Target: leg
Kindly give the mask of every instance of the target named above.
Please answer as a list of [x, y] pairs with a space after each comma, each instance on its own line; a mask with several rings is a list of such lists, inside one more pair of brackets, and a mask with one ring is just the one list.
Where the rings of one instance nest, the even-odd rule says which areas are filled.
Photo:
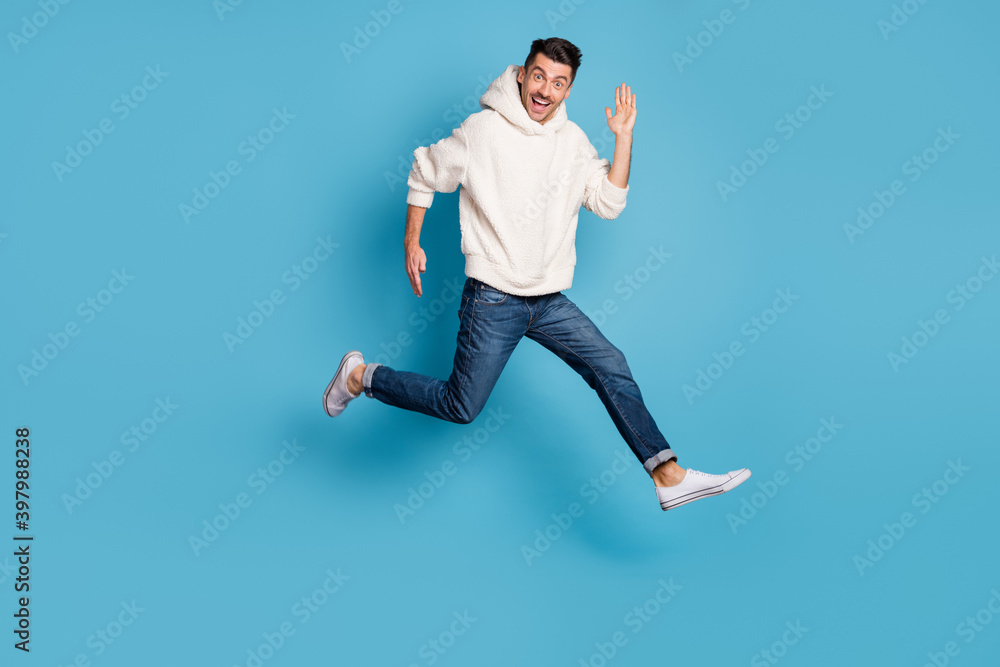
[[[572, 301], [560, 292], [539, 299], [526, 335], [556, 354], [581, 375], [590, 387], [595, 389], [620, 433], [650, 475], [661, 464], [676, 461], [676, 457], [647, 409], [622, 352], [608, 341], [594, 324]], [[675, 462], [663, 471], [683, 470]]]
[[470, 278], [463, 291], [459, 313], [460, 323], [452, 371], [447, 381], [413, 372], [397, 370], [378, 363], [368, 363], [360, 380], [366, 395], [387, 404], [422, 413], [448, 421], [464, 424], [472, 422], [484, 406], [511, 354], [525, 332], [527, 321], [527, 312], [520, 298], [493, 289]]

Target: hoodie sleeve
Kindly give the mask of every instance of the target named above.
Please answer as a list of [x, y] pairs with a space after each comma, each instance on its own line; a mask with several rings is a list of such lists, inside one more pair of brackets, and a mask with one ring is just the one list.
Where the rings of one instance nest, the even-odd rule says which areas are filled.
[[615, 219], [625, 207], [629, 186], [620, 188], [611, 183], [607, 177], [611, 165], [610, 160], [599, 158], [597, 151], [587, 139], [582, 150], [583, 165], [586, 172], [584, 198], [582, 204], [588, 210], [605, 219]]
[[464, 179], [469, 155], [469, 145], [466, 124], [462, 123], [451, 135], [442, 139], [429, 147], [418, 147], [414, 152], [414, 161], [407, 182], [409, 189], [406, 200], [408, 204], [425, 208], [429, 208], [432, 204], [434, 192], [449, 193], [455, 191]]

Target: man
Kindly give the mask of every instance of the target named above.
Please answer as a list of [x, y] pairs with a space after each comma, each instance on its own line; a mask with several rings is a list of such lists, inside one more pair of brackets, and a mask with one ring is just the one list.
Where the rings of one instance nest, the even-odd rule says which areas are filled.
[[435, 192], [452, 192], [461, 185], [459, 210], [466, 279], [459, 307], [460, 326], [453, 368], [448, 381], [365, 361], [359, 351], [346, 353], [324, 395], [324, 408], [332, 418], [363, 392], [381, 402], [458, 423], [469, 424], [480, 413], [509, 357], [522, 337], [529, 337], [558, 355], [596, 391], [618, 430], [652, 478], [663, 511], [730, 490], [751, 476], [747, 468], [717, 476], [683, 469], [649, 413], [623, 355], [561, 290], [570, 288], [576, 261], [575, 236], [580, 205], [605, 219], [615, 219], [626, 206], [632, 137], [636, 114], [636, 96], [624, 83], [615, 90], [615, 114], [606, 106], [607, 125], [616, 137], [613, 164], [600, 157], [582, 130], [567, 118], [566, 105], [581, 58], [579, 49], [563, 38], [535, 39], [523, 67], [511, 65], [489, 87], [479, 102], [483, 110], [469, 116], [452, 134], [429, 147], [418, 147], [408, 181], [405, 265], [414, 294], [422, 296], [421, 275], [426, 269], [426, 257], [418, 242], [423, 219]]

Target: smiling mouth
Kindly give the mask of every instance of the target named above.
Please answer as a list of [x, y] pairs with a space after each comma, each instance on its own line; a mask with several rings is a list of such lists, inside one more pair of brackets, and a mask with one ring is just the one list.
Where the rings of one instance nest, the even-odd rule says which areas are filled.
[[551, 104], [551, 102], [546, 102], [534, 96], [530, 96], [531, 104], [533, 110], [537, 112], [542, 112], [546, 110]]

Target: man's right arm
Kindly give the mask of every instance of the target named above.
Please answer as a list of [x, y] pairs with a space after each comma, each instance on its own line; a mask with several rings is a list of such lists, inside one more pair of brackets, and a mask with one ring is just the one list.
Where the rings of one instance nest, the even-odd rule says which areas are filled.
[[428, 147], [418, 147], [414, 152], [414, 160], [408, 180], [406, 231], [404, 241], [405, 266], [413, 291], [418, 297], [422, 295], [420, 274], [426, 271], [426, 255], [419, 245], [420, 230], [426, 210], [432, 204], [434, 192], [453, 192], [460, 186], [465, 177], [469, 154], [469, 144], [465, 122], [448, 136]]
[[404, 249], [405, 265], [414, 293], [419, 297], [422, 293], [420, 274], [426, 271], [426, 255], [419, 245], [420, 233], [424, 216], [427, 209], [419, 206], [408, 204], [406, 222], [406, 229], [404, 239]]

